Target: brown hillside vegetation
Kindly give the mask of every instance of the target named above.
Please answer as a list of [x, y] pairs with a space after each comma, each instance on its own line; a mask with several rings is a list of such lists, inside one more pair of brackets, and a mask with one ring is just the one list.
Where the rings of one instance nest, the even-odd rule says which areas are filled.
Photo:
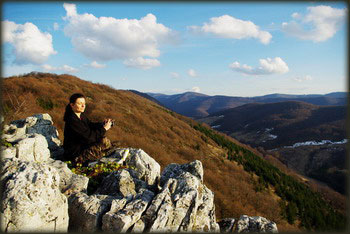
[[87, 114], [91, 120], [100, 121], [107, 117], [116, 119], [116, 125], [106, 135], [113, 141], [118, 141], [122, 147], [130, 147], [141, 148], [157, 161], [163, 168], [171, 163], [186, 163], [198, 159], [203, 163], [204, 171], [204, 182], [215, 194], [216, 215], [218, 220], [230, 217], [239, 218], [240, 215], [245, 214], [252, 216], [262, 216], [276, 222], [280, 231], [298, 231], [297, 223], [291, 226], [282, 218], [279, 204], [280, 198], [274, 194], [273, 189], [256, 192], [256, 176], [243, 170], [242, 166], [223, 157], [227, 152], [206, 136], [192, 127], [197, 122], [177, 114], [131, 92], [127, 91], [114, 89], [106, 85], [89, 82], [70, 75], [60, 75], [40, 73], [31, 73], [23, 76], [6, 78], [2, 79], [2, 98], [5, 123], [39, 113], [49, 113], [52, 117], [60, 135], [60, 139], [63, 140], [63, 130], [64, 126], [63, 115], [65, 107], [71, 94], [81, 92], [87, 96]]

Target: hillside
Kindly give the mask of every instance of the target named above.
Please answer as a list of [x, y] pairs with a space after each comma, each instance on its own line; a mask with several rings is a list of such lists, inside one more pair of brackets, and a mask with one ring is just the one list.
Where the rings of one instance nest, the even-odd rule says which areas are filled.
[[136, 90], [127, 90], [134, 93], [151, 101], [156, 103], [161, 106], [163, 106], [163, 104], [161, 103], [156, 99], [145, 93], [140, 92]]
[[[187, 163], [196, 159], [202, 162], [204, 170], [204, 182], [215, 194], [216, 214], [218, 219], [229, 217], [238, 217], [241, 213], [253, 216], [260, 215], [276, 222], [280, 231], [295, 231], [307, 228], [314, 229], [325, 228], [324, 224], [318, 226], [317, 217], [311, 216], [307, 219], [301, 215], [297, 216], [288, 204], [282, 201], [289, 199], [284, 195], [275, 191], [276, 186], [260, 179], [263, 175], [258, 173], [252, 164], [249, 170], [242, 160], [238, 162], [226, 156], [233, 150], [216, 141], [215, 135], [209, 135], [194, 121], [188, 118], [177, 114], [129, 91], [116, 90], [106, 85], [93, 83], [68, 75], [60, 75], [40, 73], [30, 73], [23, 76], [6, 78], [2, 79], [3, 108], [5, 124], [14, 119], [20, 119], [38, 113], [49, 113], [52, 117], [55, 126], [58, 130], [61, 140], [63, 140], [63, 114], [70, 95], [75, 92], [83, 92], [87, 97], [87, 107], [86, 111], [91, 120], [100, 121], [105, 118], [110, 117], [116, 119], [116, 125], [106, 134], [111, 140], [119, 142], [121, 147], [127, 147], [140, 148], [152, 156], [163, 168], [170, 163]], [[333, 224], [326, 224], [327, 228], [335, 228], [334, 223], [343, 223], [342, 216], [333, 212], [316, 194], [308, 195], [312, 209], [323, 209], [314, 212], [334, 217]], [[258, 160], [260, 153], [234, 140], [230, 139], [237, 147], [237, 153]], [[305, 186], [282, 173], [278, 176], [286, 176], [287, 180], [298, 186]], [[309, 191], [306, 186], [300, 191]], [[328, 223], [323, 216], [321, 220]], [[292, 183], [289, 189], [294, 189]], [[272, 168], [270, 164], [265, 164]], [[304, 227], [299, 227], [300, 223]]]
[[151, 96], [170, 109], [178, 113], [195, 119], [198, 118], [202, 118], [219, 111], [237, 107], [245, 104], [254, 103], [272, 103], [290, 101], [300, 101], [316, 105], [346, 105], [346, 93], [342, 92], [332, 93], [324, 95], [298, 95], [276, 94], [272, 94], [263, 96], [251, 97], [244, 97], [222, 96], [218, 95], [214, 96], [210, 96], [202, 94], [190, 92], [173, 95], [156, 94], [148, 93]]
[[290, 101], [267, 104], [248, 104], [238, 107], [215, 113], [207, 117], [200, 120], [233, 137], [242, 142], [250, 145], [254, 147], [262, 147], [266, 150], [273, 150], [279, 153], [279, 159], [289, 167], [304, 175], [317, 179], [326, 183], [339, 192], [346, 194], [345, 183], [347, 174], [345, 141], [346, 137], [345, 125], [346, 115], [346, 110], [345, 106], [319, 106], [303, 102]]

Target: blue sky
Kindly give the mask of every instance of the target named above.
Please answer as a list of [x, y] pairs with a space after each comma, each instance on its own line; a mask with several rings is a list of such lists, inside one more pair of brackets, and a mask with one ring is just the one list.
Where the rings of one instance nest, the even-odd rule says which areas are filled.
[[123, 2], [56, 2], [3, 2], [2, 36], [3, 56], [2, 72], [4, 77], [36, 71], [62, 74], [67, 73], [92, 82], [108, 84], [117, 89], [134, 89], [143, 92], [154, 92], [172, 94], [193, 91], [211, 95], [246, 96], [257, 96], [275, 93], [298, 94], [322, 94], [347, 90], [347, 18], [348, 10], [345, 2], [247, 2], [193, 2], [189, 3]]

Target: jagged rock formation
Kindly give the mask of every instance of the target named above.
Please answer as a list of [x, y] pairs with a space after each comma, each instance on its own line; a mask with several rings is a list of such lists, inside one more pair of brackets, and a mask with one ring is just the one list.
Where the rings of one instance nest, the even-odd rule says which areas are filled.
[[68, 205], [67, 198], [59, 191], [59, 174], [55, 169], [47, 165], [34, 162], [18, 161], [9, 161], [2, 167], [1, 174], [2, 186], [3, 190], [1, 214], [1, 226], [4, 231], [42, 231], [47, 232], [54, 231], [62, 232], [67, 230], [68, 222]]
[[155, 160], [140, 149], [114, 149], [108, 157], [101, 158], [100, 162], [117, 162], [130, 167], [116, 171], [106, 176], [94, 194], [87, 195], [88, 178], [83, 176], [72, 173], [65, 163], [57, 159], [62, 153], [61, 143], [58, 138], [58, 134], [52, 123], [51, 117], [46, 113], [29, 117], [25, 119], [14, 121], [9, 125], [5, 126], [2, 138], [13, 145], [1, 147], [2, 161], [2, 168], [0, 172], [2, 189], [1, 226], [1, 231], [43, 231], [50, 232], [57, 231], [61, 232], [72, 231], [89, 232], [93, 231], [140, 232], [207, 232], [245, 232], [249, 231], [260, 232], [277, 232], [276, 224], [261, 217], [253, 217], [243, 216], [236, 222], [231, 219], [217, 223], [215, 215], [214, 194], [203, 183], [203, 170], [202, 163], [198, 160], [184, 165], [170, 164], [161, 173], [160, 166]]

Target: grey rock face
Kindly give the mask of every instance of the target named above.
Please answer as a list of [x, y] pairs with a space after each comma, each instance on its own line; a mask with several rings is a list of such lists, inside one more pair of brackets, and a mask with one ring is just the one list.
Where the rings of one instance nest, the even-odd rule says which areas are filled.
[[34, 133], [35, 134], [25, 134], [20, 137], [15, 136], [16, 140], [16, 144], [11, 147], [2, 147], [1, 150], [2, 158], [29, 161], [44, 162], [50, 157], [50, 153], [46, 139], [42, 135]]
[[125, 232], [131, 227], [139, 220], [154, 196], [153, 192], [147, 190], [143, 190], [143, 192], [138, 194], [120, 210], [112, 210], [103, 216], [103, 225], [102, 227], [103, 231]]
[[70, 231], [88, 232], [92, 232], [101, 230], [102, 222], [102, 218], [105, 213], [110, 210], [113, 199], [118, 199], [115, 197], [104, 195], [93, 195], [89, 196], [84, 193], [77, 193], [69, 196], [69, 215], [70, 219], [69, 226]]
[[45, 162], [50, 156], [50, 152], [48, 148], [48, 145], [46, 140], [42, 135], [34, 133], [35, 134], [28, 135], [26, 134], [24, 139], [19, 141], [16, 145], [17, 152], [16, 156], [19, 160], [30, 161]]
[[[160, 192], [153, 192], [141, 186], [137, 187], [134, 181], [138, 180], [133, 173], [131, 169], [118, 171], [109, 175], [103, 182], [97, 192], [105, 194], [104, 196], [111, 197], [114, 195], [120, 196], [111, 200], [110, 207], [98, 210], [95, 206], [92, 202], [101, 208], [101, 203], [91, 196], [82, 195], [78, 198], [70, 199], [72, 206], [79, 203], [79, 207], [90, 207], [88, 212], [85, 208], [79, 211], [78, 215], [69, 215], [74, 223], [89, 223], [83, 225], [85, 230], [94, 226], [94, 230], [98, 230], [99, 225], [97, 220], [102, 219], [101, 223], [103, 231], [123, 232], [131, 231], [136, 232], [152, 232], [205, 231], [219, 231], [219, 226], [215, 220], [215, 215], [214, 198], [213, 194], [202, 182], [202, 167], [200, 161], [196, 161], [191, 163], [183, 165], [173, 165], [165, 169], [165, 176], [161, 180], [166, 182]], [[90, 212], [95, 221], [83, 217], [84, 221], [80, 219]], [[173, 177], [167, 177], [170, 173]]]
[[146, 230], [153, 231], [169, 231], [174, 232], [181, 231], [219, 231], [219, 227], [215, 219], [214, 195], [202, 182], [202, 169], [200, 161], [196, 161], [191, 163], [183, 165], [172, 164], [165, 168], [161, 177], [161, 185], [164, 185], [162, 190], [156, 197], [146, 212], [143, 221], [146, 227]]
[[257, 216], [251, 217], [246, 215], [242, 215], [238, 221], [237, 220], [236, 232], [272, 232], [277, 233], [278, 231], [277, 226], [274, 222], [270, 221], [263, 217]]
[[126, 158], [125, 162], [126, 160], [127, 165], [134, 167], [136, 172], [135, 175], [136, 175], [138, 179], [145, 181], [148, 185], [153, 185], [157, 183], [159, 179], [160, 175], [160, 166], [155, 160], [142, 150], [140, 149], [130, 149], [130, 156]]
[[202, 163], [198, 160], [196, 160], [190, 163], [181, 165], [173, 163], [168, 165], [164, 170], [162, 173], [160, 181], [160, 185], [164, 185], [169, 178], [175, 178], [184, 173], [184, 172], [188, 172], [199, 179], [202, 183], [203, 179], [203, 168]]
[[12, 159], [16, 157], [16, 153], [17, 151], [15, 147], [11, 147], [7, 148], [6, 147], [2, 147], [1, 150], [1, 157], [3, 160], [8, 159]]
[[1, 173], [2, 188], [4, 188], [2, 196], [1, 219], [1, 227], [2, 231], [28, 231], [62, 232], [66, 232], [68, 227], [68, 205], [67, 198], [60, 192], [59, 185], [59, 175], [55, 169], [49, 166], [40, 163], [11, 160], [5, 160]]
[[53, 124], [51, 116], [48, 114], [38, 114], [19, 120], [13, 121], [8, 125], [4, 125], [4, 133], [1, 137], [11, 143], [26, 144], [30, 144], [30, 142], [20, 143], [21, 140], [26, 139], [31, 136], [38, 134], [42, 135], [45, 138], [51, 155], [57, 156], [63, 153], [60, 140], [59, 141], [57, 129], [51, 124]]
[[110, 174], [103, 180], [101, 185], [96, 192], [97, 194], [114, 195], [120, 195], [124, 197], [131, 195], [135, 195], [136, 193], [135, 188], [135, 184], [128, 170], [122, 169]]
[[67, 164], [59, 160], [55, 160], [50, 158], [45, 163], [56, 169], [60, 176], [59, 187], [61, 192], [67, 195], [69, 195], [73, 193], [84, 192], [86, 193], [87, 191], [88, 184], [89, 180], [87, 177], [80, 175], [75, 174], [68, 168]]

